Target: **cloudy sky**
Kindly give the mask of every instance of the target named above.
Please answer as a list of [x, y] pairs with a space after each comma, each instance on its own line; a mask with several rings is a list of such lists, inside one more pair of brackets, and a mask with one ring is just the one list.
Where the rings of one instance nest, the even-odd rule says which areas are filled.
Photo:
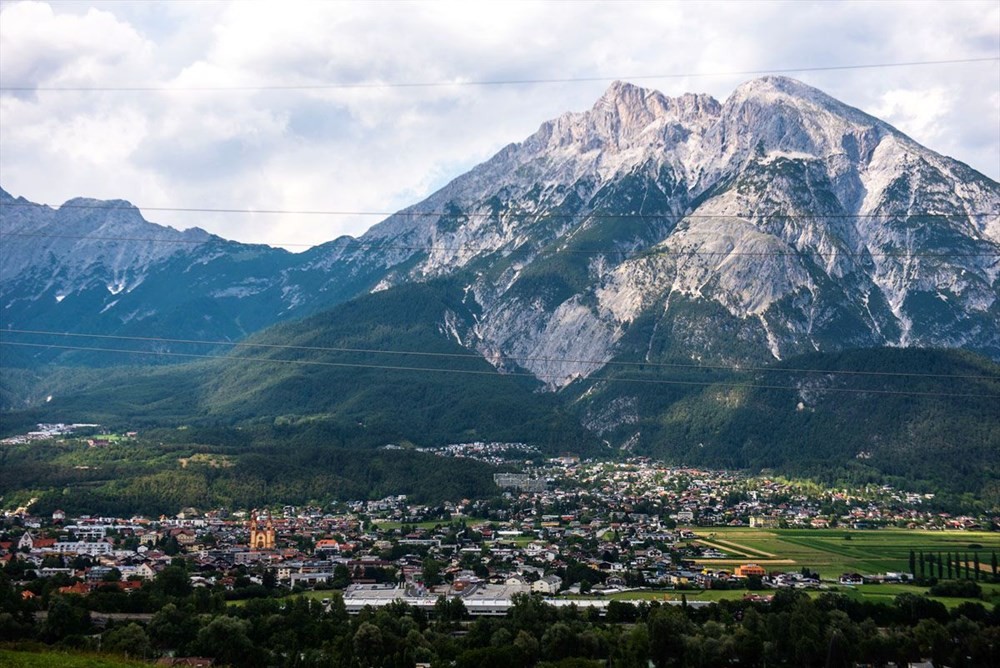
[[[992, 59], [983, 62], [787, 73], [886, 120], [930, 148], [963, 161], [1000, 180], [1000, 4], [996, 2], [586, 2], [77, 2], [0, 2], [0, 185], [10, 193], [55, 206], [73, 196], [128, 200], [142, 207], [388, 212], [413, 204], [509, 143], [524, 139], [548, 118], [589, 108], [613, 79], [624, 79], [671, 94], [706, 91], [723, 101], [748, 75], [741, 72], [966, 59]], [[182, 229], [197, 225], [228, 238], [293, 248], [362, 232], [382, 216], [147, 211], [147, 218]]]

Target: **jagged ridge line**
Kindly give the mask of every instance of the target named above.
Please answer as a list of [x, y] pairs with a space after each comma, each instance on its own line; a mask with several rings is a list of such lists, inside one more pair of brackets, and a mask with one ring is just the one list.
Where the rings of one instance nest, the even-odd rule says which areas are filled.
[[[160, 351], [138, 351], [134, 350], [27, 343], [0, 340], [0, 345], [10, 345], [28, 347], [128, 354], [152, 355], [201, 359], [216, 359], [237, 362], [272, 363], [345, 368], [356, 368], [397, 371], [452, 373], [471, 375], [485, 375], [501, 377], [523, 377], [535, 379], [562, 379], [562, 376], [548, 375], [537, 376], [531, 373], [437, 368], [326, 362], [321, 361], [242, 357]], [[866, 394], [960, 398], [979, 398], [1000, 400], [1000, 395], [964, 393], [914, 392], [885, 390], [872, 390], [853, 388], [806, 388], [725, 382], [709, 382], [613, 377], [586, 378], [595, 382], [624, 382], [711, 387], [720, 386], [748, 389], [790, 390], [800, 392], [832, 392]]]
[[[8, 329], [0, 330], [3, 335], [11, 333], [37, 335], [181, 344], [230, 346], [238, 348], [262, 348], [322, 352], [401, 355], [446, 358], [457, 358], [487, 360], [484, 356], [473, 353], [453, 353], [316, 346], [169, 338], [36, 330]], [[1000, 381], [1000, 377], [978, 375], [859, 371], [792, 368], [748, 367], [733, 365], [707, 365], [691, 364], [607, 361], [592, 359], [573, 359], [549, 357], [511, 356], [503, 355], [504, 359], [522, 362], [531, 361], [612, 366], [718, 370], [745, 372], [819, 373], [826, 375], [844, 375], [931, 378]]]

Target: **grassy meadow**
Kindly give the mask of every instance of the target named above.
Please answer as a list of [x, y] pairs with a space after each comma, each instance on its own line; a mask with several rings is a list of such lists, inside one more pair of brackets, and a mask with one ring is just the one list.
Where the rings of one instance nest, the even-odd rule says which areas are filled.
[[0, 667], [9, 668], [128, 668], [148, 667], [154, 664], [148, 662], [137, 661], [114, 655], [76, 652], [66, 652], [42, 648], [25, 651], [0, 648]]

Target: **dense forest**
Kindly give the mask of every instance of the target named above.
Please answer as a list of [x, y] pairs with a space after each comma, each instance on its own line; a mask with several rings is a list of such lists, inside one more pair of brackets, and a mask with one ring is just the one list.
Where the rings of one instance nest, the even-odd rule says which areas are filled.
[[308, 433], [276, 438], [270, 428], [266, 437], [230, 428], [222, 429], [160, 430], [151, 432], [146, 439], [102, 448], [90, 448], [77, 442], [7, 446], [0, 450], [0, 496], [15, 507], [34, 497], [33, 512], [47, 514], [58, 508], [72, 514], [145, 515], [175, 514], [182, 508], [244, 508], [291, 504], [324, 504], [338, 500], [366, 499], [405, 494], [413, 503], [438, 503], [443, 500], [484, 497], [497, 492], [492, 476], [496, 468], [471, 459], [447, 459], [407, 449], [395, 450], [350, 449], [312, 445], [315, 434]]

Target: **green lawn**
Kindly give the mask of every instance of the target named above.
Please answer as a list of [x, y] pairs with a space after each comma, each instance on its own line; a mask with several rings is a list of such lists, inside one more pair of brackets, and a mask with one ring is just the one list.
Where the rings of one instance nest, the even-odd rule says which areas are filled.
[[909, 593], [926, 596], [928, 599], [942, 602], [949, 610], [965, 602], [978, 602], [989, 608], [997, 602], [1000, 595], [1000, 585], [982, 585], [986, 599], [982, 600], [948, 597], [937, 597], [927, 596], [927, 588], [910, 585], [886, 585], [862, 585], [855, 587], [838, 587], [837, 591], [852, 598], [862, 598], [869, 601], [876, 602], [891, 603], [896, 596], [905, 593]]

